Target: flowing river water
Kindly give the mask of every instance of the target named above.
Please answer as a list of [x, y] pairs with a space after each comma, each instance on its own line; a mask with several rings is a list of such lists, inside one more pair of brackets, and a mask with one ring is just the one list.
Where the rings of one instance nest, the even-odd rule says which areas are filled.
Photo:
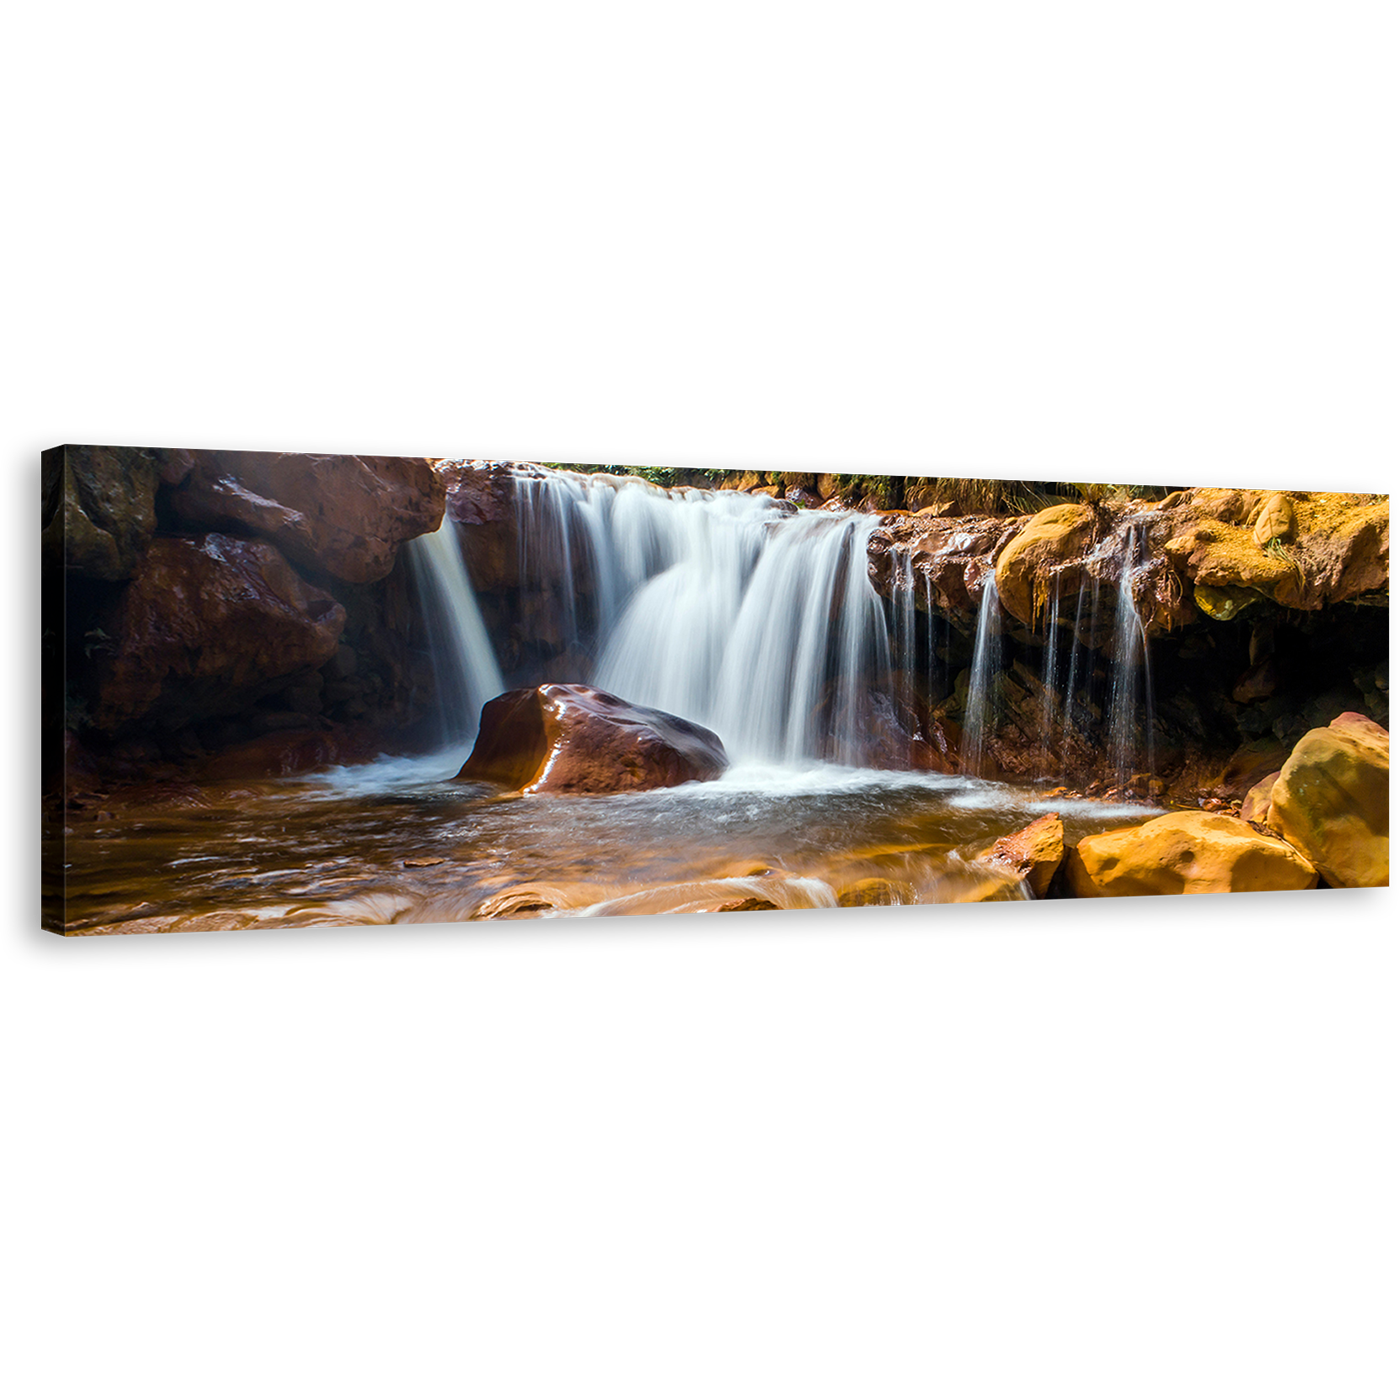
[[[74, 931], [403, 922], [959, 901], [1024, 897], [1021, 883], [974, 860], [989, 844], [1052, 809], [1062, 814], [1067, 840], [1150, 815], [1151, 809], [1045, 795], [1055, 762], [1047, 754], [1046, 785], [1017, 787], [965, 776], [889, 771], [870, 762], [871, 715], [894, 689], [919, 627], [934, 628], [934, 614], [896, 606], [892, 627], [865, 571], [872, 517], [786, 510], [769, 499], [730, 492], [662, 491], [638, 481], [534, 470], [515, 477], [521, 577], [564, 567], [563, 630], [572, 653], [592, 657], [587, 676], [513, 678], [515, 684], [575, 678], [714, 728], [735, 764], [720, 780], [658, 791], [606, 796], [515, 796], [452, 781], [471, 745], [482, 702], [505, 688], [452, 523], [409, 548], [433, 643], [445, 748], [430, 757], [396, 758], [289, 780], [211, 784], [172, 800], [74, 819], [66, 852], [69, 927]], [[995, 589], [987, 588], [979, 622], [965, 739], [975, 758], [990, 708], [998, 619]]]
[[186, 804], [131, 808], [75, 826], [68, 841], [70, 927], [79, 932], [110, 925], [115, 931], [364, 923], [447, 922], [483, 918], [694, 912], [719, 909], [831, 907], [844, 892], [848, 902], [937, 903], [1024, 897], [1021, 885], [973, 861], [995, 839], [1054, 809], [1064, 819], [1067, 841], [1148, 815], [1144, 808], [1046, 797], [1038, 791], [969, 779], [812, 765], [806, 768], [737, 767], [717, 781], [637, 794], [509, 798], [484, 788], [452, 782], [461, 751], [425, 760], [391, 759], [308, 778], [206, 787]]

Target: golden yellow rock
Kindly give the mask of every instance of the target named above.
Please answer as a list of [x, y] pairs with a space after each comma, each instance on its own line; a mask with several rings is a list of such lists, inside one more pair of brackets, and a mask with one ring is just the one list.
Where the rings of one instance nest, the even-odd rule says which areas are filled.
[[1308, 857], [1330, 885], [1352, 887], [1388, 886], [1389, 833], [1389, 733], [1363, 716], [1350, 713], [1339, 716], [1330, 726], [1309, 731], [1294, 747], [1272, 791], [1268, 823]]
[[1239, 819], [1201, 812], [1179, 812], [1156, 818], [1136, 827], [1122, 828], [1083, 838], [1067, 857], [1066, 868], [1074, 894], [1087, 897], [1242, 892], [1308, 889], [1317, 885], [1317, 872], [1289, 843], [1262, 835]]
[[1241, 805], [1240, 819], [1247, 822], [1268, 823], [1273, 790], [1280, 775], [1277, 771], [1268, 775], [1250, 788]]
[[1198, 584], [1193, 591], [1193, 597], [1198, 607], [1209, 617], [1218, 621], [1230, 621], [1246, 608], [1261, 600], [1261, 595], [1252, 589], [1236, 588], [1218, 588]]
[[1052, 507], [1034, 515], [1002, 552], [997, 562], [995, 574], [999, 599], [1008, 612], [1026, 625], [1034, 625], [1056, 587], [1065, 592], [1077, 589], [1080, 581], [1078, 570], [1073, 576], [1056, 579], [1055, 572], [1080, 559], [1093, 541], [1093, 513], [1088, 506], [1070, 504]]
[[1287, 496], [1280, 492], [1272, 495], [1263, 505], [1254, 526], [1253, 535], [1255, 542], [1262, 547], [1274, 539], [1286, 541], [1293, 538], [1296, 524], [1295, 512]]
[[842, 907], [884, 906], [891, 905], [910, 905], [918, 903], [917, 893], [908, 881], [887, 879], [882, 877], [868, 877], [856, 881], [840, 890], [837, 903]]

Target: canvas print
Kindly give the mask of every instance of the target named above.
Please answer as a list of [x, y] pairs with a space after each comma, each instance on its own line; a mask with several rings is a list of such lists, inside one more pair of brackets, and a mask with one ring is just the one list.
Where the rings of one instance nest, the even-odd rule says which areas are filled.
[[1337, 491], [1233, 489], [1191, 483], [1105, 484], [369, 456], [64, 446], [43, 459], [44, 925], [66, 935], [472, 921], [1329, 889], [1388, 883], [1388, 496]]

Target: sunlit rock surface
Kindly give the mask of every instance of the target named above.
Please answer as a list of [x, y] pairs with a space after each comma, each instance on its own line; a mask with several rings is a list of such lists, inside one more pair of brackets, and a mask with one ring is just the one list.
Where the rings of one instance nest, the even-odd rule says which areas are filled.
[[1388, 886], [1389, 836], [1389, 732], [1360, 714], [1342, 714], [1327, 727], [1310, 730], [1294, 748], [1272, 788], [1268, 823], [1308, 857], [1331, 886]]
[[714, 779], [729, 765], [721, 740], [707, 729], [661, 711], [633, 704], [583, 685], [547, 685], [508, 693], [485, 705], [474, 751], [458, 775], [461, 781], [490, 782], [521, 792], [600, 793], [639, 791]]
[[1021, 830], [998, 840], [981, 857], [984, 863], [1009, 871], [1026, 882], [1035, 898], [1043, 898], [1065, 856], [1065, 836], [1063, 823], [1057, 813], [1051, 813], [1037, 820]]
[[1245, 822], [1231, 817], [1201, 812], [1176, 812], [1133, 826], [1083, 838], [1069, 854], [1066, 867], [1072, 891], [1081, 897], [1250, 892], [1311, 889], [1317, 884], [1317, 871], [1288, 843], [1259, 834]]

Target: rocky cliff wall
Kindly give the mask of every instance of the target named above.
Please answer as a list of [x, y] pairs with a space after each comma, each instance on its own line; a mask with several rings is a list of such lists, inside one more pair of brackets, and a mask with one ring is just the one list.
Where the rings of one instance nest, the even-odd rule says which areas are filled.
[[45, 575], [45, 750], [51, 769], [76, 745], [101, 762], [141, 769], [163, 762], [194, 763], [251, 744], [258, 765], [277, 764], [279, 746], [291, 757], [353, 751], [413, 731], [432, 702], [432, 680], [410, 581], [399, 555], [401, 545], [441, 524], [446, 484], [429, 459], [68, 446], [45, 454], [43, 472], [43, 555]]

